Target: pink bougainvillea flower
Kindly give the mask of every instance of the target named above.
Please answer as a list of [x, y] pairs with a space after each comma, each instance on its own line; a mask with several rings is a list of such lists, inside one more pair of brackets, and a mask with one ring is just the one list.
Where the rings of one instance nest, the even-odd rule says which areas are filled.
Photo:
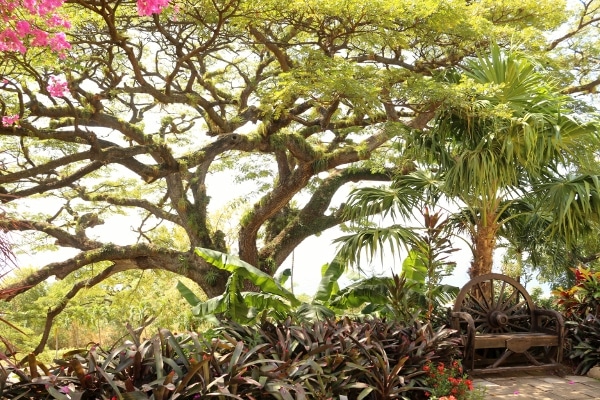
[[64, 0], [40, 0], [42, 1], [34, 0], [23, 0], [23, 6], [27, 9], [33, 14], [38, 15], [46, 15], [52, 12], [64, 4]]
[[48, 35], [49, 37], [48, 33], [42, 30], [38, 29], [35, 29], [32, 31], [33, 39], [31, 42], [31, 45], [40, 47], [43, 46], [47, 46], [49, 42]]
[[[71, 47], [64, 33], [59, 31], [71, 28], [71, 23], [60, 14], [60, 8], [66, 0], [0, 0], [0, 17], [3, 23], [0, 29], [0, 52], [19, 52], [25, 54], [29, 47], [48, 47], [61, 58], [67, 57], [66, 51]], [[169, 0], [137, 0], [138, 15], [145, 16], [160, 13], [169, 5]]]
[[23, 37], [27, 35], [31, 32], [31, 27], [30, 23], [24, 20], [21, 20], [16, 22], [15, 26], [17, 34], [21, 37]]
[[50, 25], [54, 27], [60, 27], [68, 29], [72, 28], [71, 27], [71, 22], [57, 15], [52, 15], [47, 21], [49, 25]]
[[167, 7], [169, 3], [169, 0], [137, 0], [137, 8], [139, 16], [148, 16], [156, 13], [160, 13], [163, 9]]
[[11, 29], [6, 29], [0, 33], [0, 50], [5, 51], [17, 51], [24, 54], [27, 50], [17, 32]]
[[66, 40], [66, 36], [63, 32], [59, 32], [50, 38], [49, 43], [51, 49], [56, 52], [60, 52], [64, 50], [69, 49], [71, 48], [71, 44]]
[[2, 119], [2, 124], [4, 127], [8, 127], [13, 125], [14, 124], [18, 125], [19, 117], [17, 114], [10, 116], [3, 116]]
[[63, 32], [56, 34], [51, 42], [47, 40], [52, 32], [69, 28], [71, 24], [57, 13], [65, 0], [0, 0], [0, 15], [4, 23], [0, 31], [0, 51], [27, 53], [28, 47], [49, 47], [60, 55], [70, 47]]
[[68, 92], [68, 83], [64, 80], [55, 76], [51, 76], [49, 80], [49, 85], [48, 83], [47, 89], [49, 93], [53, 97], [61, 97], [65, 96]]

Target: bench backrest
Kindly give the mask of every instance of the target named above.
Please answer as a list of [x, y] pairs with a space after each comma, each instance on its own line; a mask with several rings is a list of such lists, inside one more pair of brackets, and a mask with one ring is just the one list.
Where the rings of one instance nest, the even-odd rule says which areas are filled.
[[475, 327], [477, 334], [496, 333], [530, 332], [536, 329], [536, 321], [533, 314], [535, 307], [531, 298], [524, 287], [517, 281], [505, 275], [493, 273], [473, 278], [462, 288], [457, 297], [454, 308], [454, 312], [466, 312], [472, 316]]

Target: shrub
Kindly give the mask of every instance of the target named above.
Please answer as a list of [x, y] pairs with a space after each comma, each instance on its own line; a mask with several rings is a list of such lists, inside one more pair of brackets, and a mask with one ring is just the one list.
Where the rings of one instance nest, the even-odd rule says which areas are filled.
[[581, 318], [577, 316], [572, 316], [570, 320], [566, 322], [568, 329], [568, 337], [570, 345], [568, 356], [576, 365], [574, 373], [579, 374], [585, 374], [593, 367], [600, 364], [600, 320], [596, 317], [591, 315], [587, 318]]
[[556, 302], [566, 318], [565, 324], [567, 328], [568, 350], [567, 355], [575, 364], [575, 374], [585, 374], [594, 366], [600, 364], [600, 273], [583, 267], [573, 269], [575, 276], [575, 283], [573, 287], [566, 289], [560, 288], [552, 292], [556, 297]]
[[581, 266], [572, 270], [575, 276], [575, 285], [568, 289], [559, 288], [551, 293], [556, 296], [556, 302], [567, 318], [575, 317], [582, 318], [586, 318], [589, 314], [597, 317], [600, 311], [600, 272], [595, 272]]
[[451, 361], [453, 362], [447, 364], [440, 362], [436, 363], [428, 362], [423, 368], [426, 373], [425, 383], [429, 390], [426, 396], [435, 399], [451, 396], [458, 400], [465, 400], [469, 398], [469, 394], [473, 389], [473, 383], [463, 372], [462, 364], [456, 360]]
[[424, 375], [423, 366], [433, 360], [448, 361], [456, 356], [458, 339], [451, 337], [451, 331], [444, 329], [433, 331], [429, 326], [415, 324], [407, 327], [377, 319], [352, 320], [328, 320], [296, 325], [289, 320], [277, 323], [265, 322], [252, 327], [224, 320], [219, 327], [201, 336], [194, 333], [175, 334], [163, 329], [150, 339], [140, 340], [139, 334], [130, 329], [132, 340], [106, 352], [98, 346], [68, 354], [53, 367], [46, 367], [30, 355], [24, 364], [6, 361], [0, 377], [0, 397], [5, 398], [47, 398], [51, 396], [58, 399], [78, 398], [135, 399], [191, 399], [217, 395], [236, 398], [277, 399], [325, 398], [345, 396], [349, 399], [417, 398], [424, 390], [421, 379]]

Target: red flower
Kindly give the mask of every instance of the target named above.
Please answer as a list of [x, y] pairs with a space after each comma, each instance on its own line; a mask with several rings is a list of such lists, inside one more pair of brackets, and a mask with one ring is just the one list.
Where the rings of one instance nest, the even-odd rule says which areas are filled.
[[466, 374], [465, 376], [459, 359], [447, 364], [441, 363], [434, 364], [429, 362], [422, 368], [426, 373], [426, 377], [424, 383], [425, 388], [429, 390], [426, 395], [428, 397], [433, 397], [440, 400], [444, 399], [449, 400], [466, 400], [469, 396], [469, 391], [473, 390], [473, 386], [472, 381], [468, 380]]

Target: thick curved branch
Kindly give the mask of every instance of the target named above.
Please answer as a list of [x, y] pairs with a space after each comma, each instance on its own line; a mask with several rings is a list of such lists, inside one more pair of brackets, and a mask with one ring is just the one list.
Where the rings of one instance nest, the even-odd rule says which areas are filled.
[[79, 194], [81, 199], [89, 201], [102, 201], [112, 205], [139, 208], [146, 210], [157, 218], [175, 223], [175, 224], [182, 225], [181, 219], [176, 215], [170, 213], [150, 202], [142, 199], [126, 198], [121, 198], [115, 197], [105, 194], [97, 194], [91, 195], [83, 190], [85, 189], [79, 188]]
[[190, 154], [181, 158], [181, 164], [185, 164], [189, 167], [197, 167], [197, 172], [193, 175], [197, 178], [205, 176], [211, 164], [217, 156], [225, 152], [232, 150], [244, 151], [249, 152], [258, 148], [257, 142], [249, 140], [248, 136], [235, 133], [231, 133], [218, 136], [215, 141], [205, 146], [200, 150]]
[[577, 25], [575, 28], [568, 31], [561, 36], [553, 40], [547, 48], [548, 51], [555, 49], [558, 45], [580, 33], [584, 29], [596, 23], [600, 22], [600, 16], [590, 18], [586, 20], [586, 16], [592, 16], [598, 13], [598, 9], [594, 9], [590, 10], [590, 6], [591, 6], [594, 0], [585, 3], [581, 1], [583, 8]]
[[287, 72], [291, 70], [292, 65], [291, 61], [285, 52], [273, 42], [268, 39], [264, 34], [254, 27], [250, 26], [249, 28], [249, 32], [275, 56], [278, 61], [283, 72]]
[[84, 250], [92, 250], [102, 245], [103, 243], [91, 240], [85, 236], [85, 234], [80, 231], [76, 234], [72, 234], [49, 223], [40, 221], [22, 220], [16, 220], [0, 219], [0, 226], [3, 230], [24, 231], [36, 230], [37, 231], [42, 232], [56, 239], [57, 244], [64, 247], [69, 247]]
[[600, 86], [600, 78], [593, 80], [586, 84], [581, 85], [577, 85], [568, 87], [561, 91], [565, 94], [588, 93], [593, 93], [595, 89], [599, 86]]
[[260, 259], [271, 258], [275, 261], [276, 265], [280, 265], [302, 241], [311, 236], [338, 225], [349, 219], [342, 213], [343, 205], [336, 213], [328, 215], [325, 214], [329, 207], [334, 196], [341, 187], [349, 182], [369, 181], [389, 182], [393, 174], [391, 170], [386, 173], [374, 173], [369, 169], [354, 169], [340, 171], [327, 177], [313, 194], [308, 202], [300, 212], [297, 218], [291, 221], [269, 244], [261, 249]]
[[416, 68], [412, 65], [406, 62], [400, 57], [391, 58], [378, 55], [374, 54], [368, 54], [350, 58], [349, 59], [358, 63], [369, 62], [379, 63], [385, 65], [389, 65], [398, 66], [403, 68], [409, 71], [416, 71]]
[[108, 128], [116, 130], [120, 132], [128, 138], [141, 145], [153, 145], [152, 135], [146, 135], [139, 129], [133, 125], [125, 122], [117, 117], [100, 112], [91, 114], [82, 108], [58, 107], [47, 107], [37, 100], [33, 100], [26, 105], [30, 108], [32, 115], [42, 117], [46, 117], [54, 119], [69, 118], [73, 118], [77, 119], [79, 123], [83, 123], [87, 126]]
[[302, 136], [298, 135], [284, 135], [282, 139], [285, 141], [284, 144], [285, 146], [293, 156], [301, 162], [308, 162], [313, 161], [320, 158], [321, 153], [314, 149]]
[[43, 164], [20, 171], [11, 172], [8, 174], [0, 175], [0, 184], [15, 182], [24, 179], [34, 177], [38, 175], [47, 173], [57, 168], [77, 162], [89, 159], [91, 156], [91, 151], [82, 152], [73, 154], [53, 160]]
[[313, 168], [311, 163], [305, 163], [298, 166], [292, 173], [286, 181], [279, 181], [272, 191], [261, 199], [254, 207], [251, 217], [247, 219], [246, 223], [240, 228], [239, 239], [239, 250], [241, 259], [253, 265], [258, 265], [259, 257], [256, 242], [258, 235], [258, 231], [267, 220], [272, 217], [288, 203], [300, 190], [306, 186], [313, 174]]
[[[306, 186], [312, 176], [320, 172], [333, 169], [339, 166], [367, 159], [372, 156], [373, 152], [391, 139], [392, 135], [384, 127], [359, 144], [351, 147], [341, 149], [328, 156], [323, 162], [317, 161], [300, 164], [285, 181], [279, 181], [270, 194], [263, 197], [255, 206], [251, 216], [240, 229], [239, 242], [240, 255], [242, 259], [251, 264], [257, 266], [260, 258], [256, 244], [259, 230], [267, 220], [277, 214], [293, 197], [297, 193]], [[434, 116], [438, 103], [426, 107], [428, 108], [405, 125], [414, 129], [424, 128]]]
[[61, 167], [70, 165], [73, 163], [85, 160], [100, 161], [106, 164], [112, 162], [123, 164], [128, 164], [131, 160], [136, 161], [132, 158], [137, 155], [145, 154], [147, 151], [147, 146], [137, 146], [126, 148], [118, 147], [109, 142], [102, 141], [100, 151], [93, 150], [85, 151], [68, 155], [25, 170], [12, 172], [10, 174], [0, 175], [0, 184], [15, 182], [24, 179], [34, 177], [37, 175], [47, 173]]
[[[0, 177], [0, 183], [12, 181], [38, 173], [43, 173], [45, 168], [49, 170], [61, 166], [65, 163], [88, 159], [106, 164], [113, 162], [122, 165], [138, 175], [147, 183], [152, 182], [171, 173], [179, 170], [179, 166], [167, 149], [163, 147], [158, 150], [152, 148], [153, 145], [146, 145], [122, 147], [113, 142], [97, 138], [92, 134], [83, 135], [79, 132], [10, 128], [0, 128], [0, 136], [35, 137], [42, 140], [53, 139], [68, 143], [78, 143], [84, 145], [89, 144], [93, 148], [86, 152], [82, 152], [51, 161], [41, 166], [29, 169], [30, 173], [24, 171]], [[155, 158], [169, 161], [156, 165], [147, 165], [135, 159], [135, 155], [154, 154]]]
[[[8, 299], [12, 299], [17, 294], [21, 293], [53, 276], [59, 279], [63, 279], [71, 273], [87, 265], [104, 261], [110, 261], [114, 263], [121, 262], [138, 262], [142, 259], [153, 257], [166, 257], [172, 262], [174, 262], [173, 266], [165, 265], [160, 267], [164, 269], [177, 269], [179, 263], [174, 261], [184, 254], [173, 250], [158, 249], [153, 246], [144, 244], [139, 244], [127, 246], [120, 246], [112, 244], [106, 244], [89, 250], [78, 253], [76, 256], [64, 261], [51, 263], [37, 270], [27, 277], [9, 288], [17, 288], [22, 286], [21, 290], [15, 291]], [[137, 268], [141, 267], [138, 263]]]

